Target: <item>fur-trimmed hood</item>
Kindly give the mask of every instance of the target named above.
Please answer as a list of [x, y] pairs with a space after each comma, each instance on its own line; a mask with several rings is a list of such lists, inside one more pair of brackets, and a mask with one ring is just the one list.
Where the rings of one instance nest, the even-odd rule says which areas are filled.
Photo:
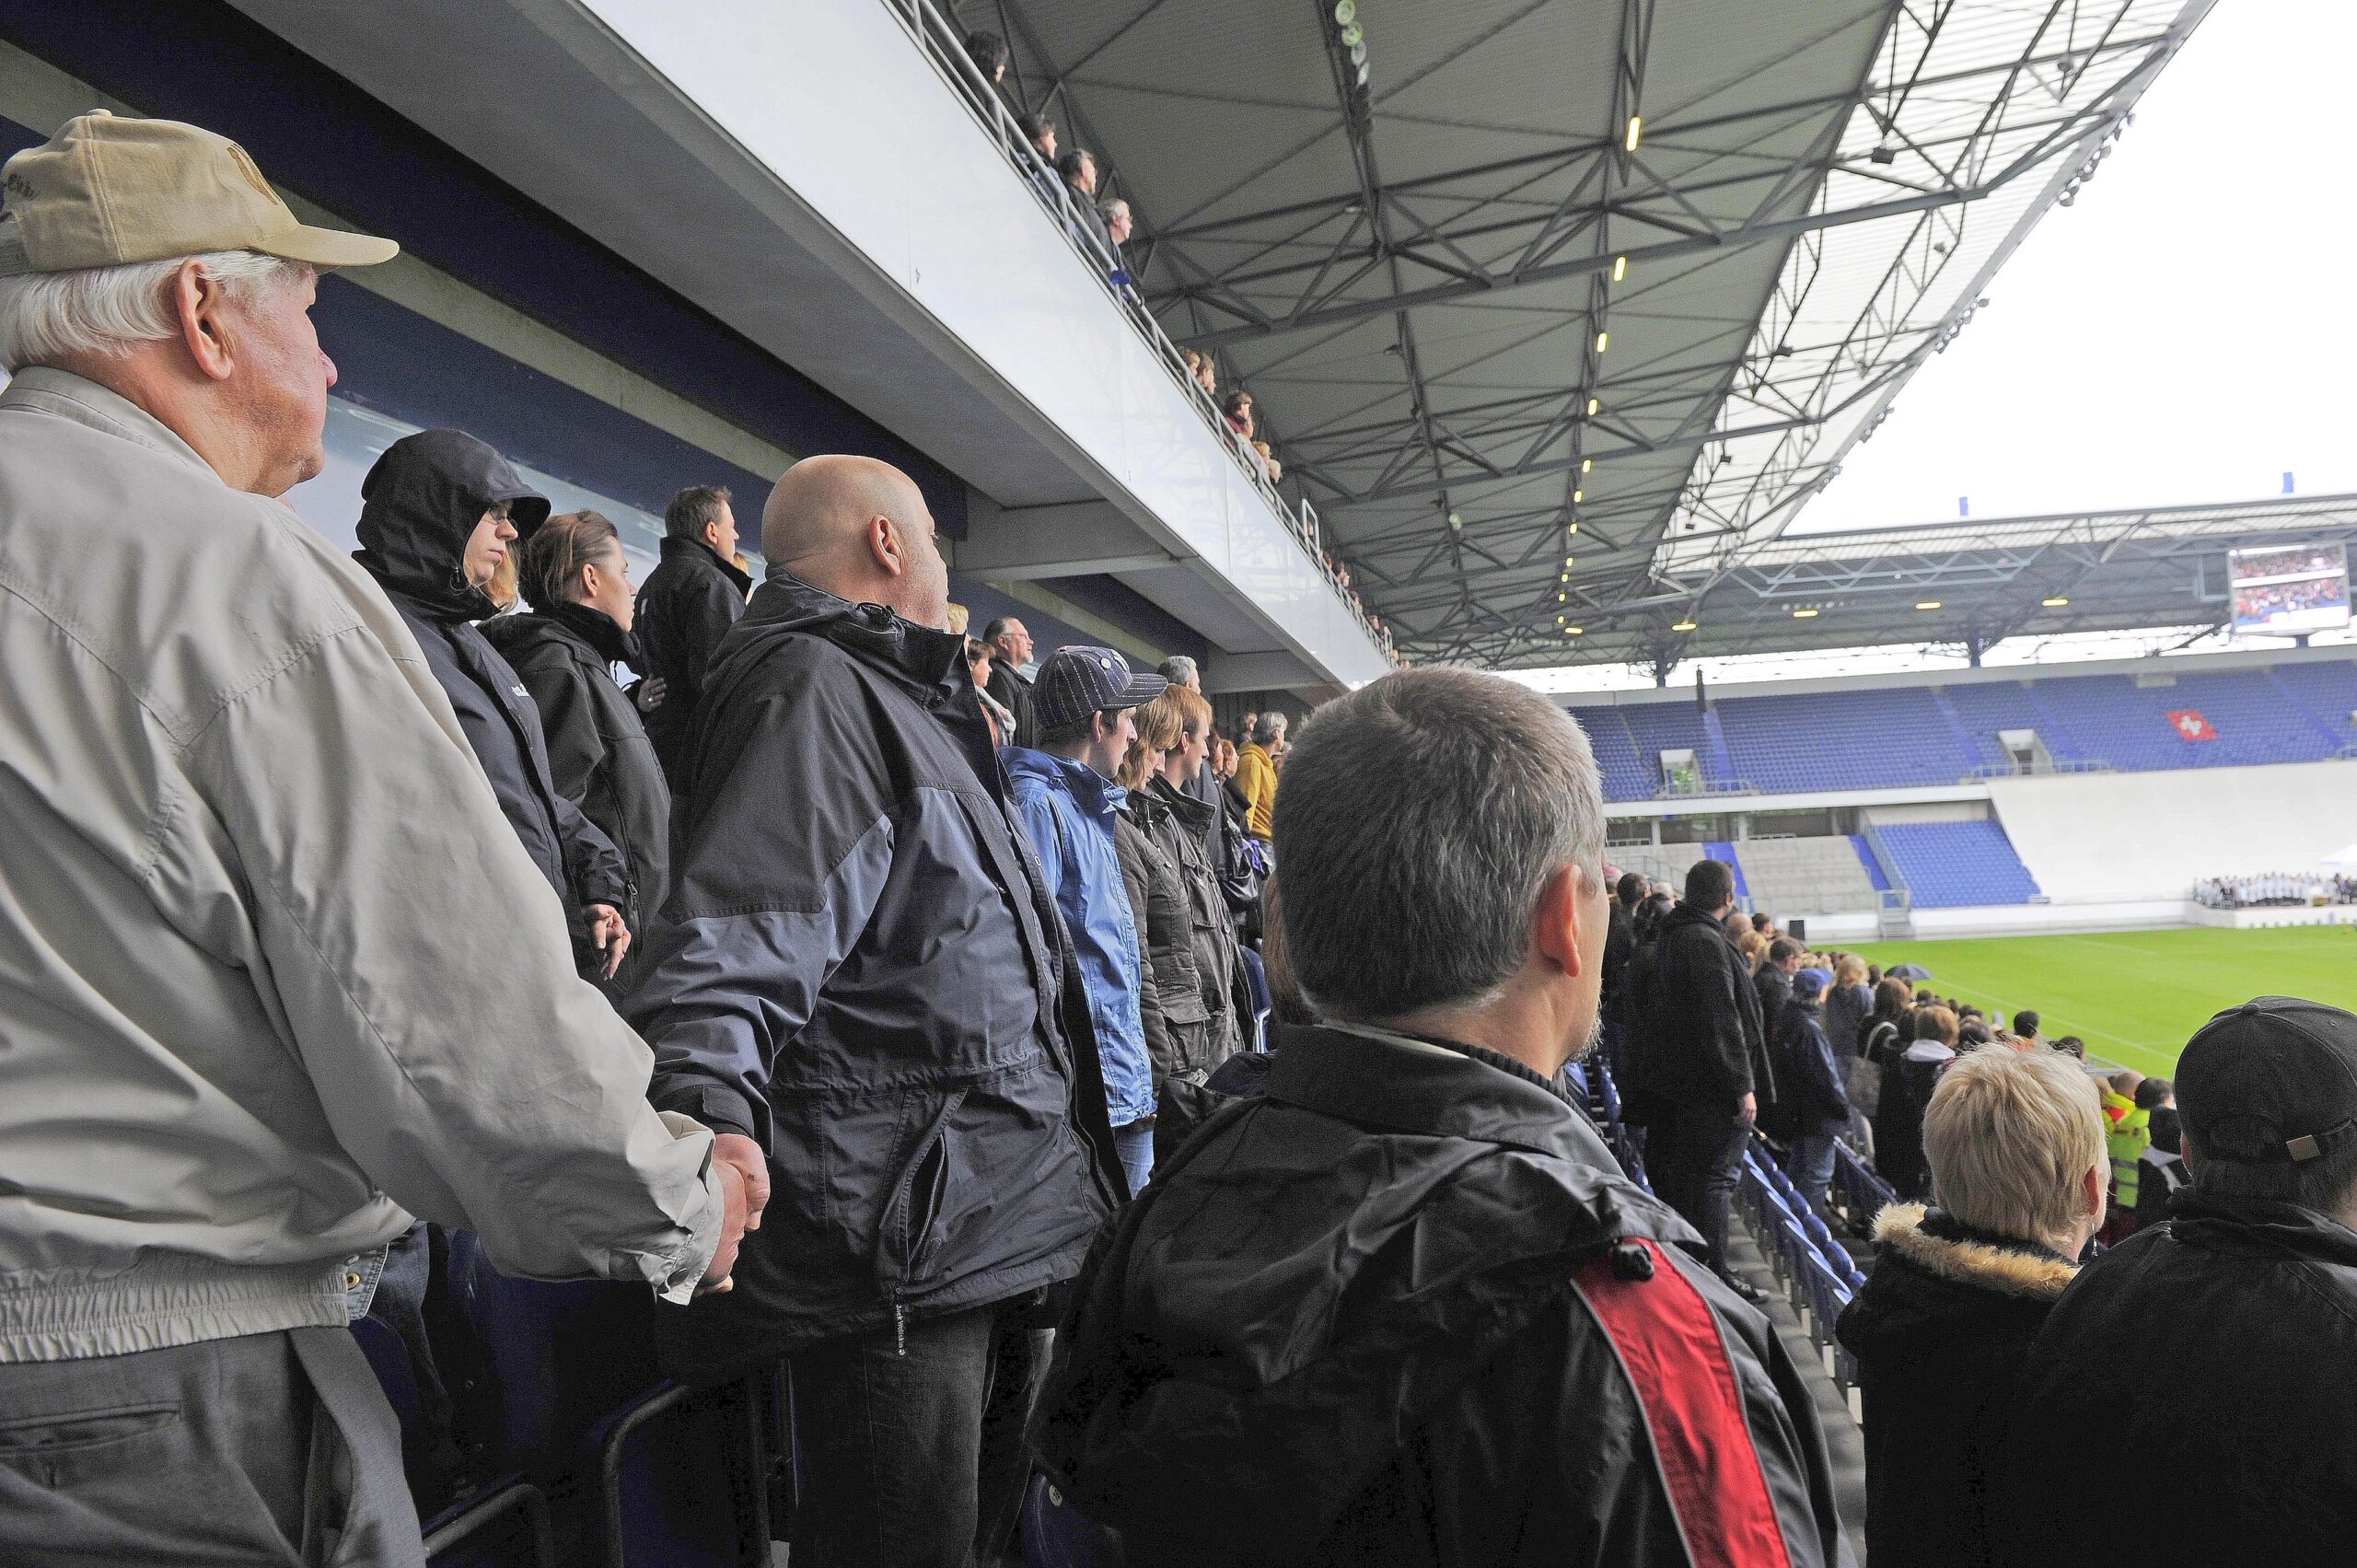
[[1884, 1208], [1875, 1223], [1874, 1240], [1925, 1272], [1965, 1284], [2049, 1303], [2058, 1300], [2078, 1272], [2078, 1265], [2040, 1248], [2034, 1249], [2027, 1244], [2006, 1246], [1956, 1235], [1941, 1235], [1923, 1227], [1930, 1212], [1921, 1203], [1896, 1203]]

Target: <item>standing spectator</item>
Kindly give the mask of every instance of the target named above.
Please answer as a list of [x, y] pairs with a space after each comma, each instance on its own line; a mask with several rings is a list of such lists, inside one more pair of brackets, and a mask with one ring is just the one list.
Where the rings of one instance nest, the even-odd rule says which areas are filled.
[[1782, 1016], [1784, 1005], [1792, 996], [1794, 977], [1801, 967], [1803, 946], [1787, 937], [1777, 936], [1769, 940], [1766, 954], [1756, 973], [1755, 983], [1759, 993], [1761, 1018], [1772, 1029]]
[[1027, 114], [1018, 119], [1017, 124], [1041, 165], [1052, 169], [1058, 162], [1058, 136], [1056, 125], [1043, 115]]
[[1251, 740], [1239, 753], [1236, 783], [1248, 807], [1248, 830], [1250, 837], [1266, 846], [1272, 842], [1273, 812], [1278, 788], [1277, 764], [1273, 754], [1283, 748], [1289, 720], [1282, 711], [1258, 714], [1250, 733]]
[[1225, 900], [1222, 872], [1205, 853], [1210, 820], [1220, 809], [1191, 796], [1185, 785], [1201, 776], [1202, 764], [1213, 736], [1211, 706], [1191, 687], [1178, 686], [1167, 695], [1177, 703], [1180, 726], [1158, 774], [1148, 782], [1147, 792], [1163, 808], [1159, 840], [1183, 873], [1190, 895], [1195, 964], [1204, 1005], [1213, 1022], [1211, 1053], [1213, 1065], [1247, 1046], [1255, 1019], [1248, 966]]
[[1015, 715], [991, 693], [989, 689], [993, 677], [993, 648], [979, 638], [968, 637], [965, 642], [965, 656], [970, 675], [990, 729], [993, 748], [1013, 744], [1016, 724]]
[[945, 613], [948, 579], [922, 494], [899, 470], [864, 457], [806, 457], [777, 482], [763, 517], [768, 577], [714, 665], [679, 837], [684, 852], [645, 978], [627, 1006], [656, 1051], [655, 1104], [696, 1112], [721, 1132], [722, 1152], [771, 1172], [780, 1197], [738, 1267], [736, 1290], [666, 1324], [659, 1348], [672, 1376], [711, 1383], [783, 1360], [806, 1420], [795, 1437], [803, 1493], [791, 1527], [795, 1562], [889, 1565], [958, 1563], [1001, 1549], [1024, 1482], [1022, 1370], [1041, 1289], [1071, 1276], [1120, 1191], [1097, 1065], [1056, 912], [1024, 842]]
[[[1196, 773], [1185, 783], [1184, 793], [1213, 809], [1205, 819], [1205, 851], [1210, 863], [1213, 867], [1225, 867], [1229, 860], [1225, 812], [1217, 809], [1221, 788], [1213, 767], [1209, 742], [1214, 738], [1207, 727]], [[1202, 700], [1201, 674], [1195, 660], [1185, 656], [1173, 656], [1157, 666], [1157, 671], [1170, 685], [1186, 689]], [[1202, 703], [1208, 714], [1208, 703]]]
[[1846, 1086], [1853, 1107], [1868, 1119], [1869, 1127], [1877, 1126], [1881, 1088], [1888, 1073], [1894, 1071], [1911, 1034], [1911, 985], [1905, 980], [1884, 978], [1875, 983], [1873, 1010], [1861, 1026], [1858, 1037], [1857, 1063]]
[[2190, 1184], [2192, 1176], [2183, 1157], [2180, 1114], [2175, 1103], [2173, 1086], [2165, 1079], [2147, 1079], [2139, 1093], [2140, 1102], [2151, 1092], [2148, 1131], [2152, 1141], [2140, 1158], [2138, 1201], [2134, 1213], [2136, 1227], [2141, 1231], [2167, 1218], [2175, 1195]]
[[1782, 935], [1771, 915], [1764, 912], [1754, 912], [1748, 919], [1754, 931], [1772, 941], [1778, 939]]
[[661, 682], [662, 700], [645, 713], [647, 731], [675, 799], [690, 793], [689, 765], [705, 670], [724, 635], [745, 612], [751, 578], [734, 563], [738, 533], [727, 489], [699, 484], [679, 492], [667, 505], [659, 561], [636, 597], [635, 633], [648, 658], [644, 675]]
[[2052, 1053], [1981, 1052], [1960, 1062], [1942, 1078], [1924, 1117], [1923, 1145], [1939, 1208], [1894, 1203], [1875, 1220], [1877, 1257], [1871, 1278], [1840, 1317], [1835, 1333], [1860, 1364], [1867, 1465], [1866, 1528], [1869, 1561], [1927, 1568], [1975, 1568], [1992, 1560], [1991, 1504], [2014, 1457], [1996, 1444], [1996, 1428], [2013, 1401], [2030, 1343], [2076, 1273], [2075, 1260], [2102, 1217], [2106, 1167], [2098, 1109], [2090, 1080]]
[[1601, 1043], [1607, 1064], [1616, 1075], [1625, 1076], [1631, 1010], [1631, 969], [1636, 948], [1634, 913], [1645, 892], [1644, 877], [1631, 871], [1617, 877], [1610, 904], [1600, 987]]
[[1068, 200], [1080, 226], [1102, 250], [1110, 251], [1112, 242], [1097, 203], [1098, 169], [1093, 153], [1078, 147], [1068, 150], [1055, 159], [1056, 169], [1067, 190]]
[[1237, 1101], [1194, 1135], [1099, 1242], [1058, 1347], [1035, 1434], [1045, 1469], [1078, 1510], [1120, 1532], [1129, 1563], [1283, 1563], [1493, 1568], [1546, 1563], [1684, 1564], [1694, 1558], [1817, 1568], [1836, 1561], [1838, 1527], [1816, 1411], [1775, 1334], [1685, 1254], [1689, 1227], [1624, 1177], [1591, 1125], [1552, 1086], [1594, 1032], [1605, 923], [1600, 788], [1585, 738], [1560, 707], [1495, 677], [1441, 669], [1390, 676], [1326, 706], [1307, 724], [1280, 812], [1288, 857], [1278, 910], [1290, 973], [1327, 1021], [1282, 1030], [1260, 1098]]
[[616, 662], [644, 669], [644, 656], [633, 634], [634, 595], [615, 525], [594, 510], [552, 517], [522, 546], [521, 583], [536, 610], [488, 622], [483, 633], [527, 686], [542, 726], [552, 782], [615, 845], [638, 910], [649, 914], [660, 908], [668, 892], [670, 796], [641, 718], [610, 673]]
[[2046, 1044], [2039, 1033], [2041, 1020], [2038, 1013], [2030, 1009], [2016, 1010], [2013, 1016], [2011, 1031], [2017, 1050], [2029, 1051], [2042, 1049]]
[[[2346, 1562], [2357, 1530], [2357, 1423], [2350, 1419], [2349, 1390], [2357, 1384], [2357, 1016], [2313, 1002], [2265, 996], [2218, 1015], [2189, 1042], [2176, 1071], [2192, 1189], [2177, 1197], [2169, 1225], [2132, 1238], [2088, 1263], [2033, 1342], [2001, 1442], [2013, 1484], [2003, 1504], [2015, 1564], [2070, 1568], [2133, 1561], [2163, 1568], [2234, 1562], [2299, 1567]], [[2123, 1554], [2123, 1528], [2132, 1528], [2136, 1544]]]
[[1097, 203], [1098, 215], [1105, 227], [1113, 262], [1109, 280], [1118, 287], [1128, 288], [1132, 284], [1123, 249], [1133, 230], [1133, 220], [1129, 203], [1117, 197]]
[[2150, 1145], [2149, 1109], [2138, 1104], [2137, 1095], [2144, 1078], [2131, 1069], [2122, 1069], [2111, 1074], [2100, 1093], [2107, 1126], [2107, 1138], [2111, 1167], [2111, 1211], [2103, 1235], [2107, 1245], [2113, 1245], [2133, 1232], [2142, 1153]]
[[1111, 778], [1135, 735], [1134, 710], [1161, 694], [1167, 685], [1159, 676], [1133, 674], [1118, 653], [1101, 647], [1074, 646], [1060, 649], [1042, 664], [1035, 694], [1040, 735], [1038, 749], [1012, 748], [1004, 755], [1013, 797], [1053, 899], [1072, 936], [1102, 1064], [1108, 1112], [1131, 1196], [1143, 1189], [1152, 1167], [1155, 1084], [1142, 1012], [1143, 952], [1118, 853], [1116, 821], [1126, 794]]
[[1835, 1143], [1851, 1123], [1851, 1108], [1821, 1016], [1824, 991], [1821, 970], [1802, 970], [1795, 975], [1774, 1033], [1775, 1059], [1780, 1084], [1784, 1086], [1785, 1116], [1790, 1145], [1784, 1171], [1805, 1199], [1822, 1217], [1832, 1218], [1828, 1198], [1835, 1160]]
[[502, 1270], [645, 1282], [675, 1301], [727, 1274], [743, 1219], [744, 1184], [701, 1128], [664, 1122], [647, 1104], [645, 1052], [575, 968], [563, 916], [496, 805], [407, 627], [369, 578], [275, 498], [320, 471], [327, 395], [336, 377], [308, 316], [319, 271], [389, 261], [391, 242], [302, 226], [234, 144], [192, 125], [97, 112], [7, 160], [0, 311], [0, 658], [8, 695], [0, 704], [0, 1562], [30, 1564], [286, 1562], [331, 1519], [342, 1562], [411, 1566], [424, 1561], [393, 1414], [347, 1327], [385, 1247], [421, 1216], [476, 1231]]
[[1759, 999], [1724, 926], [1734, 900], [1733, 871], [1725, 863], [1704, 859], [1688, 869], [1684, 898], [1665, 920], [1654, 957], [1643, 1048], [1632, 1059], [1629, 1089], [1643, 1099], [1650, 1126], [1650, 1166], [1658, 1191], [1703, 1235], [1713, 1269], [1748, 1297], [1758, 1293], [1733, 1277], [1727, 1262], [1729, 1205], [1745, 1147], [1763, 1098], [1773, 1098]]
[[1956, 1060], [1959, 1028], [1955, 1014], [1942, 1005], [1917, 1008], [1911, 1017], [1915, 1039], [1903, 1050], [1893, 1068], [1884, 1074], [1875, 1132], [1877, 1170], [1902, 1199], [1918, 1199], [1927, 1191], [1929, 1177], [1922, 1148], [1922, 1118], [1940, 1074]]
[[1211, 1005], [1195, 943], [1195, 901], [1173, 846], [1178, 835], [1169, 807], [1148, 789], [1171, 752], [1179, 749], [1184, 731], [1184, 712], [1170, 688], [1134, 712], [1135, 729], [1114, 777], [1126, 795], [1115, 824], [1116, 849], [1141, 947], [1141, 1016], [1151, 1065], [1157, 1114], [1173, 1081], [1200, 1086], [1225, 1054], [1217, 1010]]
[[1831, 983], [1825, 995], [1823, 1024], [1833, 1052], [1838, 1077], [1846, 1089], [1856, 1062], [1866, 1019], [1874, 1009], [1874, 995], [1865, 981], [1866, 965], [1857, 956], [1844, 953], [1834, 960]]
[[459, 431], [433, 429], [403, 437], [386, 448], [363, 481], [356, 560], [388, 593], [444, 691], [505, 815], [567, 912], [582, 972], [613, 978], [632, 944], [630, 921], [637, 917], [623, 861], [614, 844], [552, 782], [539, 714], [519, 678], [474, 624], [495, 608], [483, 589], [518, 536], [530, 536], [548, 516], [549, 502], [528, 489], [492, 447]]
[[968, 33], [964, 41], [965, 50], [977, 69], [994, 88], [1002, 85], [1012, 60], [1011, 51], [1004, 38], [992, 31], [977, 29]]
[[1036, 745], [1039, 730], [1031, 680], [1020, 672], [1032, 662], [1034, 643], [1023, 621], [1014, 617], [999, 617], [985, 624], [983, 640], [993, 651], [989, 693], [1015, 717], [1015, 731], [1006, 744], [1028, 748]]
[[1761, 992], [1763, 1002], [1763, 1018], [1767, 1016], [1765, 1011], [1768, 998], [1767, 989], [1759, 983], [1759, 978], [1767, 967], [1768, 951], [1771, 944], [1769, 939], [1747, 928], [1740, 931], [1734, 938], [1737, 952], [1744, 961], [1747, 975]]

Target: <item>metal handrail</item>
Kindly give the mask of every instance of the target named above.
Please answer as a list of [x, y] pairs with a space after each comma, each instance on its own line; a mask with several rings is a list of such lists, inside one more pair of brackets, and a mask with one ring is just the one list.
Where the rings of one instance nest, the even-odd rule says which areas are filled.
[[1891, 887], [1877, 890], [1883, 894], [1882, 905], [1883, 909], [1911, 909], [1911, 888], [1874, 823], [1862, 816], [1859, 821], [1860, 834]]
[[2043, 765], [2003, 764], [1985, 764], [1975, 767], [1960, 783], [1976, 783], [1996, 778], [2043, 776], [2050, 774], [2107, 772], [2114, 771], [2112, 764], [2106, 761], [2091, 759], [2064, 760], [2054, 759]]
[[1039, 158], [1003, 97], [966, 52], [962, 34], [944, 18], [930, 0], [884, 0], [923, 53], [947, 82], [1062, 229], [1067, 240], [1132, 323], [1316, 568], [1382, 653], [1396, 666], [1402, 663], [1387, 628], [1380, 627], [1329, 566], [1320, 547], [1317, 515], [1305, 497], [1296, 509], [1276, 490], [1258, 455], [1228, 424], [1225, 413], [1188, 370], [1181, 353], [1144, 304], [1133, 285], [1114, 285], [1113, 274], [1123, 268], [1122, 259], [1100, 245], [1059, 174]]
[[1676, 800], [1757, 796], [1762, 793], [1759, 786], [1747, 781], [1734, 780], [1713, 780], [1699, 783], [1690, 787], [1681, 788], [1666, 784], [1655, 791], [1653, 798], [1656, 800]]

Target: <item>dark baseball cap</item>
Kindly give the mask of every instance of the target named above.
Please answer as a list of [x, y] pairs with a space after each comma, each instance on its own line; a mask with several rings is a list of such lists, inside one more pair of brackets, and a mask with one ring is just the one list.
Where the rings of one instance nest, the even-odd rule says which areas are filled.
[[1041, 666], [1034, 681], [1033, 700], [1038, 722], [1042, 730], [1054, 730], [1082, 720], [1097, 712], [1137, 707], [1164, 693], [1169, 683], [1160, 675], [1132, 672], [1126, 659], [1109, 648], [1070, 645], [1054, 651]]
[[2176, 1086], [2183, 1124], [2198, 1156], [2253, 1163], [2296, 1162], [2319, 1157], [2328, 1146], [2357, 1133], [2357, 1015], [2318, 1003], [2291, 997], [2263, 996], [2216, 1015], [2191, 1039], [2178, 1063]]

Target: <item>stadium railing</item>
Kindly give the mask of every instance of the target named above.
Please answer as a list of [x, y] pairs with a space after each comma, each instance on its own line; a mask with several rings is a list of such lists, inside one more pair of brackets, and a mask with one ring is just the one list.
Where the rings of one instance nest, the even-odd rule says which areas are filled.
[[1190, 374], [1180, 353], [1143, 302], [1132, 283], [1114, 281], [1117, 273], [1126, 279], [1120, 258], [1108, 252], [1082, 217], [1071, 190], [1054, 169], [1039, 159], [1003, 95], [966, 53], [963, 32], [946, 18], [930, 0], [883, 0], [1056, 223], [1067, 239], [1227, 451], [1379, 648], [1397, 662], [1387, 634], [1374, 625], [1362, 604], [1353, 599], [1325, 563], [1316, 512], [1305, 502], [1298, 508], [1287, 501], [1270, 481], [1256, 454], [1227, 423], [1224, 412]]

